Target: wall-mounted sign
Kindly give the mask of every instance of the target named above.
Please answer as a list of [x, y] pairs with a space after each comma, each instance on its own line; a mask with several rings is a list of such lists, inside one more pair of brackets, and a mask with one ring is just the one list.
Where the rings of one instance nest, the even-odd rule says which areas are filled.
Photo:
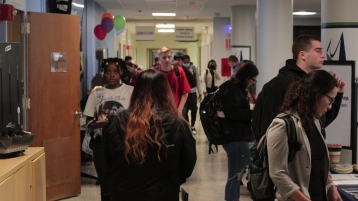
[[194, 27], [176, 27], [175, 30], [175, 40], [178, 41], [194, 41], [195, 39], [194, 31]]
[[143, 26], [139, 27], [136, 27], [136, 41], [155, 41], [155, 27], [153, 26]]

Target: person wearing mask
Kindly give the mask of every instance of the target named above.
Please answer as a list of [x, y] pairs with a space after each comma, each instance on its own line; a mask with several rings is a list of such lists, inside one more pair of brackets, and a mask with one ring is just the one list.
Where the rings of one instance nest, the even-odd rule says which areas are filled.
[[[184, 55], [183, 66], [183, 68], [185, 68], [189, 70], [192, 74], [195, 79], [196, 85], [195, 83], [195, 87], [191, 87], [191, 92], [189, 93], [187, 101], [183, 111], [184, 118], [189, 122], [188, 112], [191, 111], [191, 120], [190, 118], [192, 133], [195, 135], [197, 132], [195, 126], [196, 119], [198, 107], [197, 102], [202, 100], [202, 91], [201, 84], [199, 76], [197, 69], [190, 60], [190, 59], [189, 55]], [[199, 96], [197, 98], [197, 91]]]
[[171, 200], [169, 201], [179, 200], [179, 195], [180, 185], [186, 182], [186, 179], [191, 176], [193, 170], [196, 162], [196, 149], [195, 140], [190, 131], [189, 126], [178, 111], [171, 92], [171, 88], [165, 75], [157, 70], [145, 70], [139, 76], [131, 98], [129, 109], [123, 111], [116, 116], [104, 130], [103, 143], [105, 160], [108, 172], [111, 174], [112, 180], [111, 187], [112, 200], [141, 201], [155, 200], [158, 201]]
[[226, 88], [223, 94], [223, 110], [225, 121], [223, 121], [225, 129], [227, 130], [228, 142], [222, 145], [227, 154], [228, 166], [228, 177], [225, 189], [225, 201], [238, 201], [240, 197], [240, 183], [242, 178], [245, 173], [249, 160], [249, 141], [252, 141], [254, 138], [251, 131], [252, 108], [249, 103], [247, 95], [247, 88], [256, 83], [257, 77], [259, 73], [257, 67], [251, 62], [249, 62], [244, 64], [239, 68], [228, 82], [232, 82]]
[[296, 128], [297, 142], [301, 144], [300, 150], [296, 152], [292, 161], [288, 162], [289, 145], [286, 124], [283, 119], [278, 118], [274, 118], [268, 129], [266, 134], [267, 140], [267, 147], [269, 166], [269, 175], [277, 189], [276, 196], [279, 201], [283, 200], [322, 201], [326, 200], [335, 201], [342, 201], [342, 200], [332, 179], [329, 172], [330, 166], [329, 152], [322, 132], [323, 129], [320, 117], [330, 110], [337, 94], [339, 84], [342, 80], [334, 78], [329, 72], [322, 70], [314, 71], [292, 83], [288, 89], [282, 105], [279, 110], [280, 114], [276, 117], [281, 117], [288, 114], [292, 118]]
[[94, 138], [93, 159], [99, 182], [101, 191], [101, 200], [106, 201], [110, 200], [111, 196], [110, 190], [111, 178], [107, 173], [105, 169], [101, 141], [103, 136], [102, 133], [102, 129], [107, 122], [114, 117], [116, 113], [128, 108], [133, 87], [125, 84], [120, 84], [120, 77], [122, 73], [122, 69], [126, 68], [124, 62], [117, 58], [103, 59], [101, 67], [103, 71], [106, 82], [105, 86], [94, 89], [89, 96], [83, 114], [86, 116], [87, 126], [95, 132]]
[[203, 71], [201, 76], [202, 78], [202, 86], [204, 91], [203, 92], [205, 96], [207, 93], [211, 93], [216, 91], [218, 88], [218, 81], [222, 79], [221, 78], [220, 74], [216, 72], [217, 65], [215, 61], [216, 60], [210, 60], [208, 63], [207, 67], [208, 68]]

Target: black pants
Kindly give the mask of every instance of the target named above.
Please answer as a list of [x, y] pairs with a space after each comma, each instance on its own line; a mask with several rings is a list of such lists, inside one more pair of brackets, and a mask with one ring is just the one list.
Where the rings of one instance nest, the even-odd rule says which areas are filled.
[[191, 111], [191, 126], [193, 127], [195, 124], [197, 112], [198, 109], [197, 104], [197, 95], [195, 91], [194, 93], [190, 93], [188, 94], [188, 98], [185, 105], [183, 109], [183, 116], [189, 123], [188, 113], [190, 109]]
[[100, 184], [101, 196], [101, 200], [104, 201], [110, 200], [111, 186], [111, 178], [108, 174], [105, 168], [104, 154], [103, 153], [101, 145], [101, 136], [96, 136], [94, 145], [93, 154], [93, 159], [98, 178], [98, 180]]

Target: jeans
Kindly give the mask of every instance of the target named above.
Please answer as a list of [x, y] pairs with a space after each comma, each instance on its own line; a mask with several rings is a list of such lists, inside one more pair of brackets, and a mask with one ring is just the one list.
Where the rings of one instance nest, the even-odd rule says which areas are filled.
[[104, 201], [110, 200], [111, 188], [111, 178], [106, 171], [105, 166], [104, 156], [101, 145], [101, 136], [96, 136], [94, 144], [93, 155], [93, 159], [98, 178], [99, 184], [100, 184], [101, 196], [101, 200]]
[[233, 142], [229, 142], [222, 145], [227, 154], [228, 162], [228, 178], [225, 189], [225, 200], [228, 201], [235, 201], [240, 198], [240, 183], [242, 178], [245, 173], [249, 160], [249, 142], [247, 141], [231, 141]]
[[196, 92], [192, 92], [194, 93], [189, 93], [188, 96], [187, 100], [182, 112], [183, 113], [183, 117], [189, 122], [189, 120], [188, 113], [190, 109], [191, 111], [191, 125], [192, 127], [195, 126], [196, 117], [198, 108], [197, 105], [197, 96]]

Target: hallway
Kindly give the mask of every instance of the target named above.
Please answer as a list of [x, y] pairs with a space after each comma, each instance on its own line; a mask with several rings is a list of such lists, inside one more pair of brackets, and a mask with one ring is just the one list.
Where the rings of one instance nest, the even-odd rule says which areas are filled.
[[[191, 177], [187, 179], [187, 182], [180, 187], [183, 188], [188, 192], [190, 201], [224, 201], [224, 193], [227, 176], [227, 161], [226, 154], [221, 145], [219, 148], [219, 152], [215, 154], [208, 154], [208, 142], [201, 126], [200, 119], [196, 122], [197, 134], [193, 136], [196, 140], [197, 150], [197, 162], [195, 168]], [[63, 200], [70, 201], [86, 201], [90, 200], [96, 201], [100, 201], [100, 193], [99, 186], [96, 186], [94, 180], [85, 178], [81, 178], [82, 185], [81, 186], [81, 194], [76, 197]], [[96, 174], [93, 163], [85, 165], [82, 165], [82, 171], [89, 174], [95, 175]], [[251, 200], [245, 187], [241, 186], [241, 201], [247, 201]]]

